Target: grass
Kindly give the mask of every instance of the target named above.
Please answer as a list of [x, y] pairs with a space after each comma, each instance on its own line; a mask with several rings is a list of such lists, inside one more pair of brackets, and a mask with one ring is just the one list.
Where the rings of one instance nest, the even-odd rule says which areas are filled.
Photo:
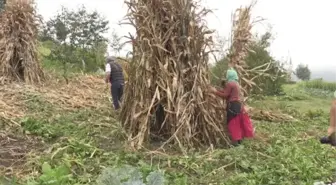
[[300, 85], [302, 84], [294, 84], [290, 85], [284, 85], [284, 90], [286, 94], [282, 96], [267, 97], [267, 98], [252, 100], [251, 104], [257, 107], [263, 107], [267, 109], [273, 110], [282, 109], [282, 111], [294, 113], [294, 112], [298, 112], [305, 113], [311, 111], [316, 111], [321, 110], [324, 112], [329, 112], [332, 96], [333, 98], [333, 92], [326, 91], [318, 89], [307, 89]]
[[[334, 158], [335, 149], [327, 145], [321, 145], [318, 139], [326, 134], [328, 123], [328, 113], [331, 97], [327, 96], [324, 97], [313, 95], [296, 85], [289, 85], [285, 87], [286, 95], [279, 97], [266, 97], [262, 100], [255, 100], [250, 104], [256, 107], [277, 110], [292, 114], [301, 121], [290, 123], [264, 122], [254, 122], [256, 129], [256, 139], [245, 141], [243, 146], [230, 149], [218, 149], [210, 151], [192, 151], [185, 156], [170, 152], [162, 153], [144, 150], [136, 152], [127, 150], [124, 146], [124, 135], [114, 112], [108, 108], [110, 102], [104, 102], [107, 106], [99, 108], [86, 108], [66, 109], [59, 104], [50, 103], [42, 94], [27, 92], [23, 96], [26, 102], [26, 117], [13, 120], [21, 125], [19, 127], [9, 122], [4, 123], [16, 138], [23, 138], [27, 135], [37, 143], [28, 150], [24, 162], [19, 165], [8, 167], [14, 169], [11, 174], [17, 175], [18, 183], [31, 185], [48, 184], [96, 184], [96, 179], [105, 167], [121, 167], [127, 164], [135, 167], [145, 176], [154, 171], [163, 171], [167, 184], [183, 185], [188, 184], [218, 184], [239, 185], [243, 184], [256, 185], [264, 184], [273, 185], [286, 185], [294, 184], [301, 185], [312, 184], [317, 181], [330, 181], [334, 176], [336, 162]], [[104, 91], [100, 95], [108, 96]]]
[[334, 82], [326, 82], [322, 80], [316, 79], [318, 80], [312, 80], [304, 82], [301, 82], [300, 85], [306, 88], [311, 89], [319, 89], [321, 90], [334, 92], [336, 89], [336, 83]]

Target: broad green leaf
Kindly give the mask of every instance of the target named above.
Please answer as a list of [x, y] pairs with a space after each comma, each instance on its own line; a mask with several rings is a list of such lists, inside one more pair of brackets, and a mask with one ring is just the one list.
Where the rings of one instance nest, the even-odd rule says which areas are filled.
[[50, 163], [44, 162], [42, 166], [42, 173], [47, 174], [45, 173], [49, 173], [52, 169], [50, 165], [48, 164]]

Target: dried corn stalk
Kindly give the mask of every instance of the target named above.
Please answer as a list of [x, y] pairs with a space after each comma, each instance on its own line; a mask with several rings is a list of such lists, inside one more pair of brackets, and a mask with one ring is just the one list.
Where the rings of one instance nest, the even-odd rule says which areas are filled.
[[137, 36], [132, 38], [133, 46], [133, 62], [131, 62], [129, 80], [125, 90], [123, 106], [121, 113], [121, 119], [128, 134], [132, 146], [139, 149], [154, 134], [169, 143], [174, 143], [179, 145], [181, 149], [188, 147], [207, 146], [226, 143], [226, 137], [224, 128], [224, 111], [217, 108], [225, 106], [214, 97], [210, 97], [206, 91], [209, 83], [208, 68], [208, 46], [212, 44], [212, 40], [207, 35], [212, 33], [205, 25], [202, 18], [210, 11], [203, 9], [199, 11], [199, 5], [191, 0], [131, 0], [125, 3], [129, 6], [128, 22], [135, 27]]
[[[245, 59], [251, 50], [250, 47], [253, 41], [251, 30], [252, 26], [256, 21], [251, 21], [251, 11], [253, 7], [256, 3], [256, 1], [250, 5], [246, 7], [237, 9], [233, 16], [232, 31], [232, 44], [228, 55], [229, 59], [229, 67], [234, 67], [236, 70], [240, 78], [240, 84], [242, 88], [241, 95], [244, 102], [248, 97], [248, 92], [254, 88], [260, 88], [253, 82], [257, 77], [265, 76], [273, 78], [277, 77], [277, 74], [270, 75], [266, 73], [270, 68], [273, 62], [271, 61], [255, 68], [251, 68], [246, 64]], [[292, 121], [295, 119], [290, 116], [285, 114], [281, 114], [268, 111], [258, 110], [253, 109], [253, 111], [250, 111], [251, 117], [256, 120], [279, 121]]]
[[290, 115], [279, 112], [263, 110], [251, 108], [249, 112], [251, 114], [251, 118], [255, 120], [263, 121], [278, 122], [291, 122], [298, 121], [295, 119]]
[[259, 88], [254, 82], [255, 79], [261, 76], [271, 76], [265, 73], [271, 68], [272, 61], [256, 67], [252, 69], [246, 64], [245, 59], [251, 50], [250, 46], [252, 45], [253, 39], [251, 31], [253, 24], [261, 20], [256, 21], [252, 21], [251, 16], [251, 12], [253, 7], [256, 3], [256, 1], [250, 5], [246, 7], [242, 7], [236, 10], [235, 14], [233, 15], [232, 28], [232, 32], [231, 45], [230, 50], [228, 55], [229, 61], [229, 67], [234, 67], [236, 70], [240, 78], [240, 84], [242, 88], [241, 96], [243, 96], [245, 101], [248, 97], [248, 94], [252, 88]]
[[252, 87], [251, 86], [253, 82], [248, 80], [249, 76], [246, 72], [247, 67], [248, 67], [244, 60], [245, 60], [249, 51], [249, 47], [252, 41], [252, 37], [251, 30], [252, 26], [251, 19], [251, 15], [252, 5], [246, 7], [242, 7], [236, 10], [235, 14], [233, 15], [232, 28], [232, 44], [228, 55], [229, 61], [229, 66], [233, 66], [236, 70], [240, 78], [240, 83], [242, 87], [242, 96], [246, 97], [248, 87]]
[[14, 1], [7, 4], [4, 11], [0, 14], [0, 25], [1, 23], [0, 32], [0, 82], [23, 81], [29, 83], [33, 83], [40, 82], [44, 79], [44, 75], [39, 63], [38, 56], [37, 44], [38, 22], [39, 18], [37, 17], [32, 1]]

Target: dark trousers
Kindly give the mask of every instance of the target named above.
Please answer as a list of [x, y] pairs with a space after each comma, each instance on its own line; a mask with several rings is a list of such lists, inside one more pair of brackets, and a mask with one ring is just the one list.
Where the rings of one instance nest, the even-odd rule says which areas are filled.
[[120, 108], [120, 104], [123, 93], [123, 89], [124, 85], [123, 83], [115, 82], [114, 81], [111, 85], [111, 93], [113, 101], [113, 103], [115, 110], [118, 110]]

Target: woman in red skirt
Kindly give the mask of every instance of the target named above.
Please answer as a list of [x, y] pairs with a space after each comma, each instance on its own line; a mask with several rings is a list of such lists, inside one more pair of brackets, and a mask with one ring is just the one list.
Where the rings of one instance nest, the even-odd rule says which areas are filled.
[[254, 137], [254, 128], [249, 116], [246, 111], [240, 99], [240, 86], [238, 82], [238, 76], [237, 72], [233, 69], [228, 69], [226, 78], [227, 82], [223, 90], [218, 90], [211, 86], [210, 91], [218, 96], [226, 99], [227, 105], [227, 119], [228, 129], [231, 136], [233, 146], [236, 146], [240, 144], [244, 138], [250, 138]]

